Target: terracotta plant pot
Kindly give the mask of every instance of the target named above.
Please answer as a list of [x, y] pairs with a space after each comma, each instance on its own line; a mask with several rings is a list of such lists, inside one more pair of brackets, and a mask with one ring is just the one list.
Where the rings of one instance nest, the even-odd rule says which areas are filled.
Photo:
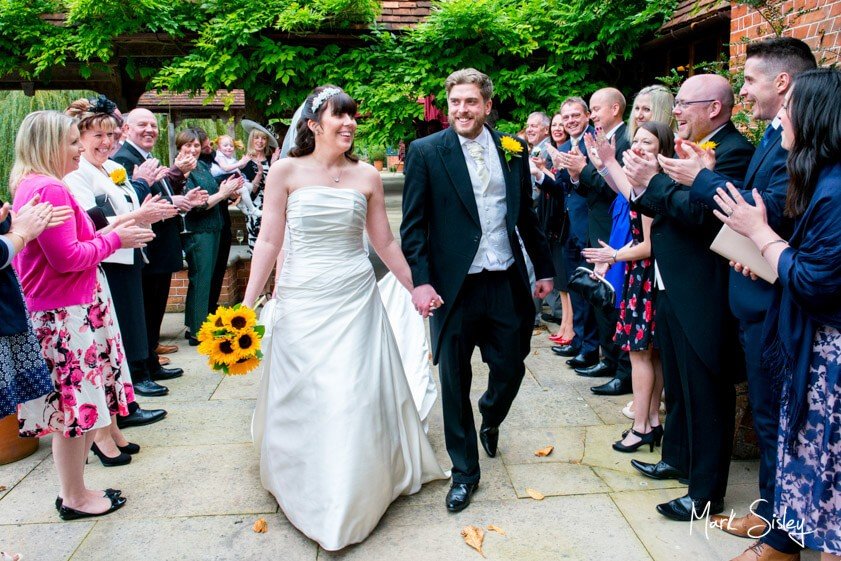
[[37, 450], [39, 443], [38, 438], [20, 438], [18, 435], [18, 420], [16, 414], [11, 414], [0, 420], [0, 465], [11, 463], [24, 458], [32, 454]]
[[373, 163], [374, 166], [377, 171], [382, 171], [383, 169], [384, 162], [381, 160], [374, 160]]
[[403, 172], [404, 166], [404, 162], [400, 161], [396, 166], [396, 172], [401, 173]]

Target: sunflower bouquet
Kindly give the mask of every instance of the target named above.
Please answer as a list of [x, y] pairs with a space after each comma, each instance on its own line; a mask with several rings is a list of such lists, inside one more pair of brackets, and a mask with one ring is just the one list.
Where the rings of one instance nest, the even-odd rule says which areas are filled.
[[237, 303], [232, 307], [219, 307], [214, 314], [210, 314], [196, 335], [199, 341], [198, 352], [209, 357], [208, 364], [215, 370], [234, 375], [246, 374], [258, 366], [263, 356], [261, 349], [261, 339], [265, 332], [265, 328], [257, 323], [255, 310]]

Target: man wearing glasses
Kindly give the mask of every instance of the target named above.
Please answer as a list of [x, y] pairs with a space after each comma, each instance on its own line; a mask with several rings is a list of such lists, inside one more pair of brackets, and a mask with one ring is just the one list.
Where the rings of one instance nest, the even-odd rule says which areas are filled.
[[[656, 479], [689, 479], [688, 494], [657, 506], [658, 512], [670, 519], [688, 521], [708, 509], [710, 514], [721, 513], [726, 490], [734, 426], [734, 384], [743, 378], [744, 362], [738, 340], [737, 325], [729, 310], [727, 295], [728, 263], [708, 249], [720, 228], [710, 210], [701, 204], [690, 200], [690, 188], [676, 182], [660, 171], [657, 158], [627, 152], [623, 162], [631, 182], [640, 185], [631, 206], [654, 219], [651, 231], [652, 252], [655, 262], [655, 279], [658, 290], [655, 307], [656, 335], [663, 367], [667, 410], [662, 461], [652, 464], [633, 460], [632, 465], [644, 475]], [[688, 78], [678, 92], [673, 113], [678, 125], [678, 145], [683, 141], [715, 143], [715, 171], [736, 180], [743, 180], [754, 148], [737, 130], [730, 119], [735, 98], [729, 82], [719, 75], [704, 74]]]

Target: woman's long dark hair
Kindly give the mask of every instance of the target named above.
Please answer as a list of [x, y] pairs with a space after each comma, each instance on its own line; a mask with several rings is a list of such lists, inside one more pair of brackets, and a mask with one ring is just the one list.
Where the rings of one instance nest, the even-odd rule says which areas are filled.
[[[288, 152], [290, 157], [301, 157], [313, 153], [315, 146], [315, 135], [308, 125], [309, 119], [320, 124], [323, 115], [329, 108], [333, 116], [339, 116], [345, 114], [355, 117], [358, 109], [356, 102], [340, 88], [329, 84], [322, 86], [316, 87], [305, 100], [296, 131], [296, 146]], [[340, 93], [331, 96], [324, 100], [314, 113], [312, 109], [313, 103], [318, 94], [329, 88], [340, 89]], [[360, 159], [353, 153], [353, 144], [345, 153], [345, 157], [352, 162], [356, 162]]]
[[643, 129], [655, 136], [658, 140], [659, 148], [658, 153], [666, 157], [674, 158], [674, 134], [671, 128], [667, 125], [658, 121], [648, 121], [639, 125], [638, 129]]
[[827, 68], [821, 68], [804, 72], [796, 76], [786, 111], [792, 125], [793, 141], [787, 160], [789, 179], [785, 210], [785, 216], [796, 218], [804, 213], [813, 195], [820, 171], [824, 166], [841, 160], [841, 112], [838, 108], [838, 103], [841, 98], [841, 71]]

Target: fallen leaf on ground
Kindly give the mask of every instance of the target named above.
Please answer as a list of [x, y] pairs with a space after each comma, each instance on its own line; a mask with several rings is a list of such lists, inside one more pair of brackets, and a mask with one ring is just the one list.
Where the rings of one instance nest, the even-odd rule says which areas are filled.
[[461, 531], [461, 534], [466, 544], [474, 549], [484, 557], [485, 555], [482, 548], [484, 537], [484, 531], [480, 528], [473, 525], [464, 527]]
[[545, 457], [551, 454], [554, 449], [554, 446], [550, 445], [547, 446], [538, 450], [534, 452], [534, 455], [540, 457]]
[[503, 536], [507, 535], [505, 531], [498, 527], [498, 526], [492, 524], [487, 526], [488, 531], [497, 533]]
[[0, 492], [6, 491], [7, 489], [7, 487], [3, 485], [0, 485]]
[[259, 518], [253, 525], [253, 531], [256, 533], [266, 533], [268, 529], [267, 521], [263, 518]]
[[536, 500], [542, 500], [546, 497], [544, 495], [538, 491], [532, 488], [526, 488], [525, 491], [530, 497]]

